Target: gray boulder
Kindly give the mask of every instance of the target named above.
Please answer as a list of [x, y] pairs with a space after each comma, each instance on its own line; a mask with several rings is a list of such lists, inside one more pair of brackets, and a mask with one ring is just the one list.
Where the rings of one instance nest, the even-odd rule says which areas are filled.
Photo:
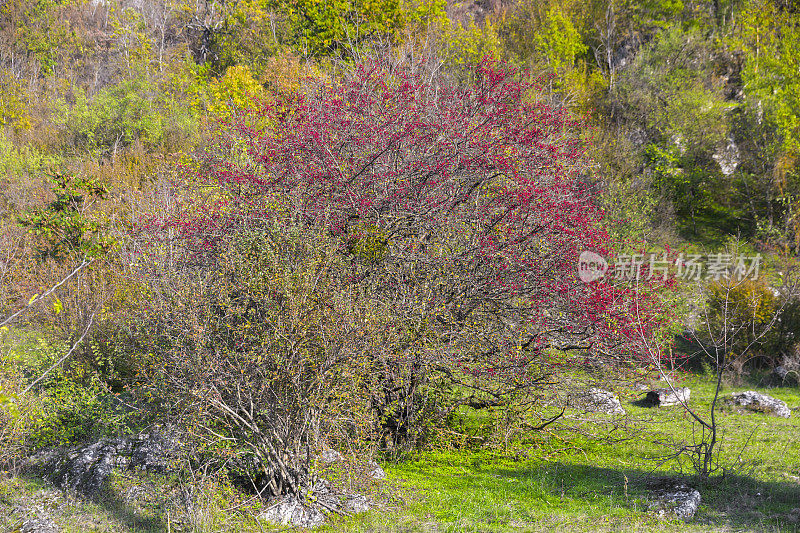
[[19, 533], [58, 533], [60, 530], [53, 521], [47, 518], [37, 517], [33, 517], [24, 520], [17, 529], [12, 530], [15, 531], [19, 531]]
[[687, 387], [677, 387], [673, 389], [669, 388], [662, 388], [653, 390], [648, 392], [644, 401], [648, 405], [654, 407], [662, 407], [685, 404], [690, 400], [691, 390]]
[[665, 517], [672, 515], [685, 521], [687, 521], [694, 517], [701, 502], [701, 495], [697, 490], [682, 483], [676, 482], [672, 483], [664, 483], [658, 488], [652, 491], [650, 508], [654, 510], [659, 517]]
[[83, 446], [51, 448], [39, 452], [28, 459], [24, 469], [41, 475], [49, 479], [60, 488], [90, 497], [98, 497], [107, 479], [115, 468], [133, 468], [156, 472], [163, 472], [167, 469], [169, 461], [174, 458], [179, 447], [178, 441], [164, 433], [155, 431], [147, 433], [123, 437], [103, 439], [97, 442]]
[[766, 414], [779, 417], [788, 418], [791, 416], [791, 411], [785, 402], [755, 391], [746, 391], [738, 393], [732, 393], [726, 402], [733, 407]]
[[290, 526], [306, 528], [312, 528], [317, 527], [325, 523], [325, 516], [318, 510], [312, 507], [304, 506], [295, 496], [285, 496], [263, 512], [257, 517], [276, 524]]
[[371, 503], [365, 496], [358, 494], [347, 496], [342, 509], [347, 513], [354, 514], [358, 514], [366, 512], [371, 509]]
[[318, 458], [320, 462], [327, 465], [335, 463], [344, 460], [343, 455], [337, 451], [331, 448], [325, 448]]
[[370, 468], [369, 475], [372, 479], [377, 480], [384, 480], [388, 477], [385, 472], [381, 466], [377, 462], [373, 461], [369, 464]]
[[598, 388], [591, 388], [582, 395], [581, 400], [582, 406], [588, 411], [612, 414], [624, 414], [626, 413], [620, 402], [618, 396], [612, 392]]

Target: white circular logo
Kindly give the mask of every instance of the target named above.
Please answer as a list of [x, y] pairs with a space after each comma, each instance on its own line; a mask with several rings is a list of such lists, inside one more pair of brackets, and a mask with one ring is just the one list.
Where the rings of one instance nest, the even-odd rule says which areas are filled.
[[578, 270], [579, 277], [584, 283], [589, 283], [603, 277], [608, 269], [608, 264], [603, 257], [593, 252], [588, 251], [584, 251], [579, 255]]

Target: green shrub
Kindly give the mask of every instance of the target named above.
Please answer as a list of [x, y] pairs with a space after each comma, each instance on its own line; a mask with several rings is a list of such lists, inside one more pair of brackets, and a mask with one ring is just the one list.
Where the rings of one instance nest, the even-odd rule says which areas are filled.
[[728, 364], [737, 372], [758, 369], [770, 368], [781, 363], [782, 359], [794, 353], [797, 341], [795, 332], [800, 331], [800, 302], [796, 297], [778, 292], [771, 288], [762, 280], [746, 280], [730, 283], [723, 279], [708, 286], [707, 325], [713, 339], [706, 339], [711, 344], [720, 344], [727, 339], [726, 347]]
[[[6, 400], [0, 406], [0, 462], [8, 460], [12, 452], [17, 453], [24, 448], [75, 444], [86, 440], [119, 433], [126, 428], [126, 415], [120, 408], [122, 404], [114, 399], [96, 372], [77, 364], [63, 368], [58, 367], [46, 373], [70, 348], [63, 342], [47, 340], [40, 332], [23, 330], [5, 330], [0, 340], [3, 350], [3, 358], [0, 362], [0, 380], [3, 386], [1, 391]], [[29, 384], [41, 377], [39, 383], [29, 391], [25, 392]]]

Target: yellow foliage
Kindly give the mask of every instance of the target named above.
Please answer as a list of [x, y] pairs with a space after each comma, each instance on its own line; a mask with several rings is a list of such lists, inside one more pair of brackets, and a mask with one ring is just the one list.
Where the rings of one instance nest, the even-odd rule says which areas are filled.
[[19, 130], [29, 130], [33, 126], [30, 114], [28, 112], [28, 106], [24, 89], [21, 82], [13, 77], [9, 72], [4, 69], [0, 69], [0, 126], [9, 126], [14, 129]]
[[207, 107], [210, 114], [221, 119], [227, 119], [233, 117], [237, 112], [255, 108], [259, 103], [264, 101], [267, 95], [262, 84], [255, 79], [246, 65], [235, 65], [228, 68], [224, 76], [217, 80], [212, 80], [208, 87], [208, 103]]
[[725, 321], [733, 325], [746, 324], [751, 322], [760, 323], [768, 322], [774, 315], [779, 305], [777, 298], [762, 280], [723, 280], [712, 282], [709, 287], [709, 308], [714, 320], [721, 323]]
[[448, 63], [457, 69], [469, 68], [478, 64], [486, 56], [500, 57], [501, 44], [495, 26], [488, 20], [479, 28], [472, 20], [466, 27], [457, 22], [446, 24], [443, 30], [442, 43], [447, 55]]

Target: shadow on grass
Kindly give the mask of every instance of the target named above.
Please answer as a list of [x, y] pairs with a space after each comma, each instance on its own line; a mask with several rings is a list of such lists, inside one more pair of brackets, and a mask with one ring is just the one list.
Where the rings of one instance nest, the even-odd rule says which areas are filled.
[[167, 525], [160, 512], [158, 516], [149, 516], [139, 511], [133, 506], [125, 501], [117, 492], [111, 489], [106, 489], [99, 498], [92, 500], [93, 502], [101, 507], [117, 521], [125, 527], [127, 531], [144, 532], [163, 532], [168, 530]]
[[[734, 530], [763, 531], [767, 530], [800, 531], [800, 488], [800, 483], [757, 480], [747, 476], [729, 475], [702, 482], [689, 476], [672, 478], [695, 488], [701, 493], [702, 504], [692, 523]], [[543, 488], [549, 487], [551, 496], [572, 499], [577, 503], [603, 496], [609, 499], [609, 504], [635, 511], [646, 511], [646, 501], [649, 493], [648, 488], [665, 477], [636, 469], [619, 469], [555, 462], [549, 462], [533, 467], [519, 468], [496, 468], [492, 475], [509, 480], [529, 480]]]
[[[167, 525], [162, 516], [153, 516], [149, 513], [138, 511], [134, 506], [127, 502], [112, 488], [106, 487], [95, 497], [89, 497], [79, 494], [75, 496], [77, 506], [94, 506], [100, 509], [112, 520], [123, 526], [125, 532], [146, 533], [161, 533], [167, 530]], [[35, 474], [26, 473], [19, 476], [20, 479], [39, 487], [53, 486]], [[86, 508], [85, 514], [97, 518], [90, 508]], [[78, 517], [72, 516], [71, 518], [81, 519]]]

